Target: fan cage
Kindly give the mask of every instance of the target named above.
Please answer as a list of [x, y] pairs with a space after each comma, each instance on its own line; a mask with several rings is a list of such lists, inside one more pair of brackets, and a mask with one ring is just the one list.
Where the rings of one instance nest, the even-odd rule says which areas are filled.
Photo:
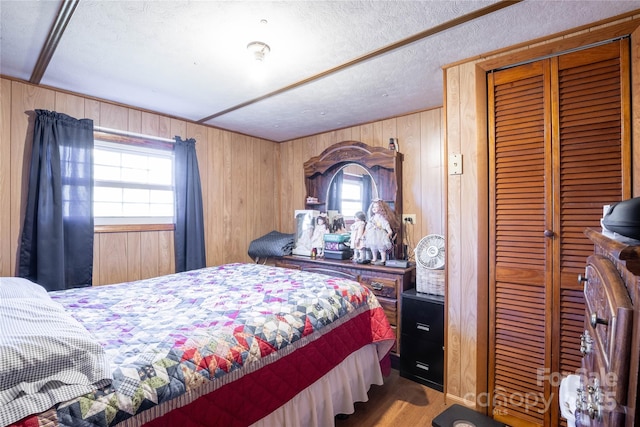
[[435, 295], [444, 296], [445, 292], [445, 281], [444, 266], [438, 269], [426, 268], [419, 259], [419, 251], [423, 249], [421, 247], [434, 235], [430, 235], [424, 237], [418, 244], [415, 250], [416, 254], [416, 291], [419, 293], [431, 294]]

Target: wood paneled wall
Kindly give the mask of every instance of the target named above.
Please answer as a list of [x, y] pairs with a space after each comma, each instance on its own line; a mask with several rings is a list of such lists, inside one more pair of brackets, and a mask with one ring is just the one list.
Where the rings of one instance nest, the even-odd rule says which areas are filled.
[[[0, 79], [0, 276], [15, 276], [26, 193], [26, 180], [31, 149], [33, 120], [30, 116], [35, 109], [45, 109], [67, 114], [73, 117], [93, 119], [96, 126], [168, 138], [178, 135], [184, 139], [195, 138], [202, 184], [207, 255], [207, 265], [251, 261], [247, 254], [249, 243], [256, 238], [278, 228], [280, 219], [276, 213], [279, 207], [279, 176], [280, 164], [278, 144], [272, 142], [106, 102], [6, 79]], [[175, 272], [172, 231], [146, 231], [142, 232], [96, 233], [94, 247], [94, 285], [115, 283]]]
[[[552, 40], [538, 40], [468, 61], [445, 67], [445, 101], [444, 110], [446, 155], [457, 153], [463, 155], [463, 175], [449, 175], [446, 182], [447, 254], [447, 333], [445, 338], [446, 358], [445, 392], [448, 401], [474, 406], [479, 410], [486, 410], [488, 313], [488, 213], [488, 166], [486, 92], [486, 71], [508, 65], [527, 61], [634, 32], [632, 36], [632, 96], [634, 124], [638, 122], [640, 107], [640, 32], [640, 16], [630, 15], [615, 22], [594, 24], [562, 35]], [[637, 126], [633, 126], [634, 159], [633, 163], [634, 195], [640, 195], [640, 159], [638, 152], [640, 145], [640, 132]]]
[[430, 110], [361, 125], [290, 141], [280, 144], [280, 153], [282, 168], [281, 193], [288, 196], [282, 198], [280, 207], [281, 217], [281, 229], [286, 232], [294, 232], [294, 210], [304, 209], [306, 194], [304, 179], [303, 163], [313, 156], [317, 156], [330, 145], [347, 140], [359, 141], [372, 146], [388, 147], [389, 138], [397, 138], [400, 152], [404, 154], [403, 165], [403, 212], [417, 215], [416, 225], [407, 225], [405, 243], [409, 243], [409, 250], [413, 250], [421, 238], [430, 233], [444, 234], [443, 161], [442, 128], [442, 108]]

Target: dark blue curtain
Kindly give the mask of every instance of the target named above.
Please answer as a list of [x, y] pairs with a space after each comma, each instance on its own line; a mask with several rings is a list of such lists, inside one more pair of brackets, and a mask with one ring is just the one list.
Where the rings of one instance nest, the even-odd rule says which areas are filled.
[[334, 210], [342, 213], [342, 196], [343, 176], [343, 171], [341, 168], [334, 176], [332, 180], [330, 185], [327, 203], [327, 210]]
[[368, 174], [363, 174], [362, 178], [363, 190], [363, 206], [362, 211], [366, 213], [372, 201], [373, 197], [372, 196], [373, 190], [372, 177]]
[[92, 285], [94, 223], [93, 217], [93, 121], [89, 119], [76, 119], [64, 114], [43, 110], [36, 110], [27, 202], [19, 256], [18, 275], [31, 280], [51, 291]]
[[176, 273], [206, 267], [203, 209], [202, 196], [200, 178], [195, 146], [195, 138], [184, 141], [176, 135], [174, 148], [175, 158], [175, 227], [174, 240]]

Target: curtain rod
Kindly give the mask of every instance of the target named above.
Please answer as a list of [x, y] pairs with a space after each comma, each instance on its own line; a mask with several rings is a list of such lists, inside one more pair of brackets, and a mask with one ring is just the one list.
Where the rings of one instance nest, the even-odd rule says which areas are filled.
[[98, 126], [94, 126], [94, 131], [97, 131], [115, 135], [134, 137], [136, 137], [149, 140], [153, 140], [161, 142], [175, 143], [175, 140], [167, 138], [131, 132], [114, 129]]

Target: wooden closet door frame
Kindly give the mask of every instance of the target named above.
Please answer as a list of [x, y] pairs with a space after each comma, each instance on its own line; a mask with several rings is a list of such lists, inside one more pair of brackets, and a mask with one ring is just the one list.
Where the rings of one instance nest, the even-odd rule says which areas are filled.
[[[552, 232], [552, 236], [547, 238], [545, 247], [547, 251], [545, 274], [545, 315], [547, 327], [545, 331], [546, 342], [544, 368], [545, 372], [544, 383], [545, 397], [557, 396], [561, 369], [560, 347], [561, 319], [560, 309], [553, 304], [560, 304], [563, 285], [568, 282], [567, 273], [563, 273], [559, 260], [562, 243], [560, 236], [562, 218], [560, 214], [561, 204], [560, 172], [561, 158], [561, 140], [559, 116], [559, 71], [560, 55], [532, 62], [546, 63], [542, 67], [545, 89], [544, 102], [544, 120], [548, 127], [545, 131], [545, 175], [550, 179], [545, 185], [545, 206], [550, 207], [545, 215], [546, 223], [546, 230]], [[630, 68], [626, 65], [630, 63], [630, 41], [628, 37], [617, 41], [619, 48], [620, 67], [621, 115], [621, 137], [622, 199], [630, 198], [632, 177], [631, 136], [631, 113]], [[490, 205], [489, 224], [490, 230], [496, 230], [495, 209], [496, 205], [495, 182], [496, 165], [495, 146], [495, 115], [493, 109], [488, 108], [489, 139], [489, 189]], [[490, 348], [496, 348], [495, 310], [496, 258], [496, 233], [489, 233], [489, 298], [490, 302], [489, 317], [490, 322], [489, 326]], [[495, 392], [495, 376], [496, 360], [495, 353], [489, 352], [489, 389], [492, 396]], [[552, 403], [544, 417], [544, 425], [555, 425], [559, 417], [559, 409], [557, 403]], [[488, 106], [495, 105], [494, 91], [488, 90]], [[488, 87], [494, 88], [494, 73], [488, 73]], [[494, 412], [493, 399], [489, 399], [490, 407], [490, 414]], [[498, 417], [504, 422], [514, 421], [507, 417]], [[586, 45], [582, 50], [595, 47]]]

